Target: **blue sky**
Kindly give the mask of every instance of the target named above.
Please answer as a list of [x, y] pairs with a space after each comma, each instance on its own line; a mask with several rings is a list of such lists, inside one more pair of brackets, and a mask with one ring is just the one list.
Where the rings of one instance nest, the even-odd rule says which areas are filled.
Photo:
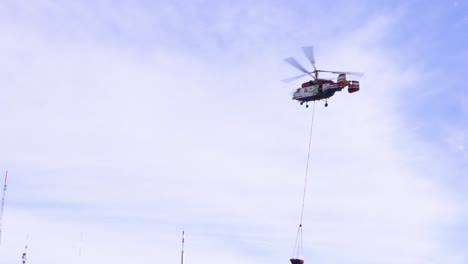
[[0, 85], [2, 93], [0, 100], [0, 170], [9, 170], [10, 178], [4, 217], [0, 263], [18, 262], [29, 233], [29, 263], [93, 263], [166, 262], [179, 261], [181, 230], [187, 230], [186, 263], [286, 263], [291, 254], [299, 216], [311, 111], [292, 101], [289, 93], [301, 83], [282, 84], [279, 80], [299, 74], [281, 60], [292, 55], [306, 64], [299, 47], [313, 44], [320, 69], [364, 71], [359, 94], [338, 93], [330, 100], [328, 108], [317, 102], [309, 186], [304, 217], [304, 257], [307, 263], [466, 263], [468, 205], [464, 189], [468, 186], [468, 98], [464, 79], [467, 57], [468, 7], [464, 2], [392, 1], [295, 1], [217, 1], [137, 1], [130, 3], [121, 1], [77, 2], [38, 1], [26, 3], [7, 1], [0, 4], [1, 58]]

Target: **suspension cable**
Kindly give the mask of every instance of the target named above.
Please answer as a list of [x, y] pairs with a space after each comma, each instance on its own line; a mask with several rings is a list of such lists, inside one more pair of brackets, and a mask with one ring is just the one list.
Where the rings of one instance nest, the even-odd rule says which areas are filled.
[[312, 138], [314, 121], [315, 106], [315, 102], [314, 100], [312, 115], [310, 131], [309, 140], [308, 150], [307, 161], [305, 176], [303, 193], [302, 206], [301, 210], [300, 225], [302, 226], [305, 201], [307, 186], [308, 175], [309, 167], [310, 156], [311, 142]]
[[310, 130], [309, 138], [308, 151], [306, 167], [304, 184], [302, 202], [300, 220], [300, 222], [297, 233], [295, 245], [295, 254], [293, 253], [296, 257], [298, 257], [303, 254], [303, 243], [302, 232], [303, 218], [305, 203], [305, 199], [306, 195], [307, 185], [309, 166], [311, 145], [313, 130], [314, 121], [315, 109], [315, 102], [314, 100], [313, 107], [312, 116]]

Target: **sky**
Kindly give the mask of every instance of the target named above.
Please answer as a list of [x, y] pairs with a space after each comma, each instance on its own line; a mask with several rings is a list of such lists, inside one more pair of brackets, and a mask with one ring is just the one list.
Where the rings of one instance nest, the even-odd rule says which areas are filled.
[[[290, 263], [299, 222], [312, 114], [315, 109], [303, 227], [304, 237], [304, 259], [306, 263], [396, 263], [403, 264], [434, 263], [455, 264], [468, 262], [468, 196], [468, 90], [465, 80], [468, 57], [468, 5], [462, 1], [176, 1], [6, 1], [0, 3], [0, 146], [0, 171], [9, 173], [2, 227], [0, 264], [19, 263], [26, 243], [29, 263], [41, 264], [70, 263], [171, 263], [180, 261], [181, 233], [185, 230], [185, 263]], [[308, 78], [285, 84], [281, 80], [300, 73], [282, 61], [291, 55], [310, 68], [299, 47], [313, 45], [318, 69], [365, 72], [359, 92], [350, 94], [343, 90], [330, 99], [326, 109], [322, 100], [307, 109], [291, 99], [291, 92]]]

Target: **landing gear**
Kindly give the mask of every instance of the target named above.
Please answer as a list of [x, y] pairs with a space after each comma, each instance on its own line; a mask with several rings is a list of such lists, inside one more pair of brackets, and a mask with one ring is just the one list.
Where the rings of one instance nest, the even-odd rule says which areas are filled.
[[326, 99], [325, 102], [325, 107], [328, 107], [328, 103]]
[[300, 102], [300, 105], [303, 105], [304, 102]]
[[307, 103], [306, 106], [307, 109], [309, 107]]

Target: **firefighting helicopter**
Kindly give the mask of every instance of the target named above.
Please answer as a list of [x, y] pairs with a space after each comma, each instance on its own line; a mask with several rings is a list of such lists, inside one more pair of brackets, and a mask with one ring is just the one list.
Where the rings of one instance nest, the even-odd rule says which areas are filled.
[[[363, 76], [364, 74], [360, 72], [346, 72], [336, 71], [318, 70], [315, 65], [315, 60], [312, 46], [301, 47], [305, 55], [313, 67], [314, 71], [309, 71], [304, 67], [293, 57], [289, 57], [283, 60], [304, 73], [300, 75], [282, 80], [285, 82], [290, 82], [309, 75], [314, 79], [302, 84], [302, 86], [294, 91], [292, 99], [298, 101], [302, 105], [305, 103], [308, 108], [308, 101], [325, 100], [325, 107], [329, 106], [328, 105], [327, 99], [334, 95], [336, 91], [341, 91], [343, 88], [348, 87], [348, 93], [354, 93], [360, 90], [359, 81], [351, 80], [346, 80], [346, 75]], [[334, 74], [338, 74], [337, 82], [327, 79], [322, 79], [318, 77], [319, 72], [325, 72]]]

